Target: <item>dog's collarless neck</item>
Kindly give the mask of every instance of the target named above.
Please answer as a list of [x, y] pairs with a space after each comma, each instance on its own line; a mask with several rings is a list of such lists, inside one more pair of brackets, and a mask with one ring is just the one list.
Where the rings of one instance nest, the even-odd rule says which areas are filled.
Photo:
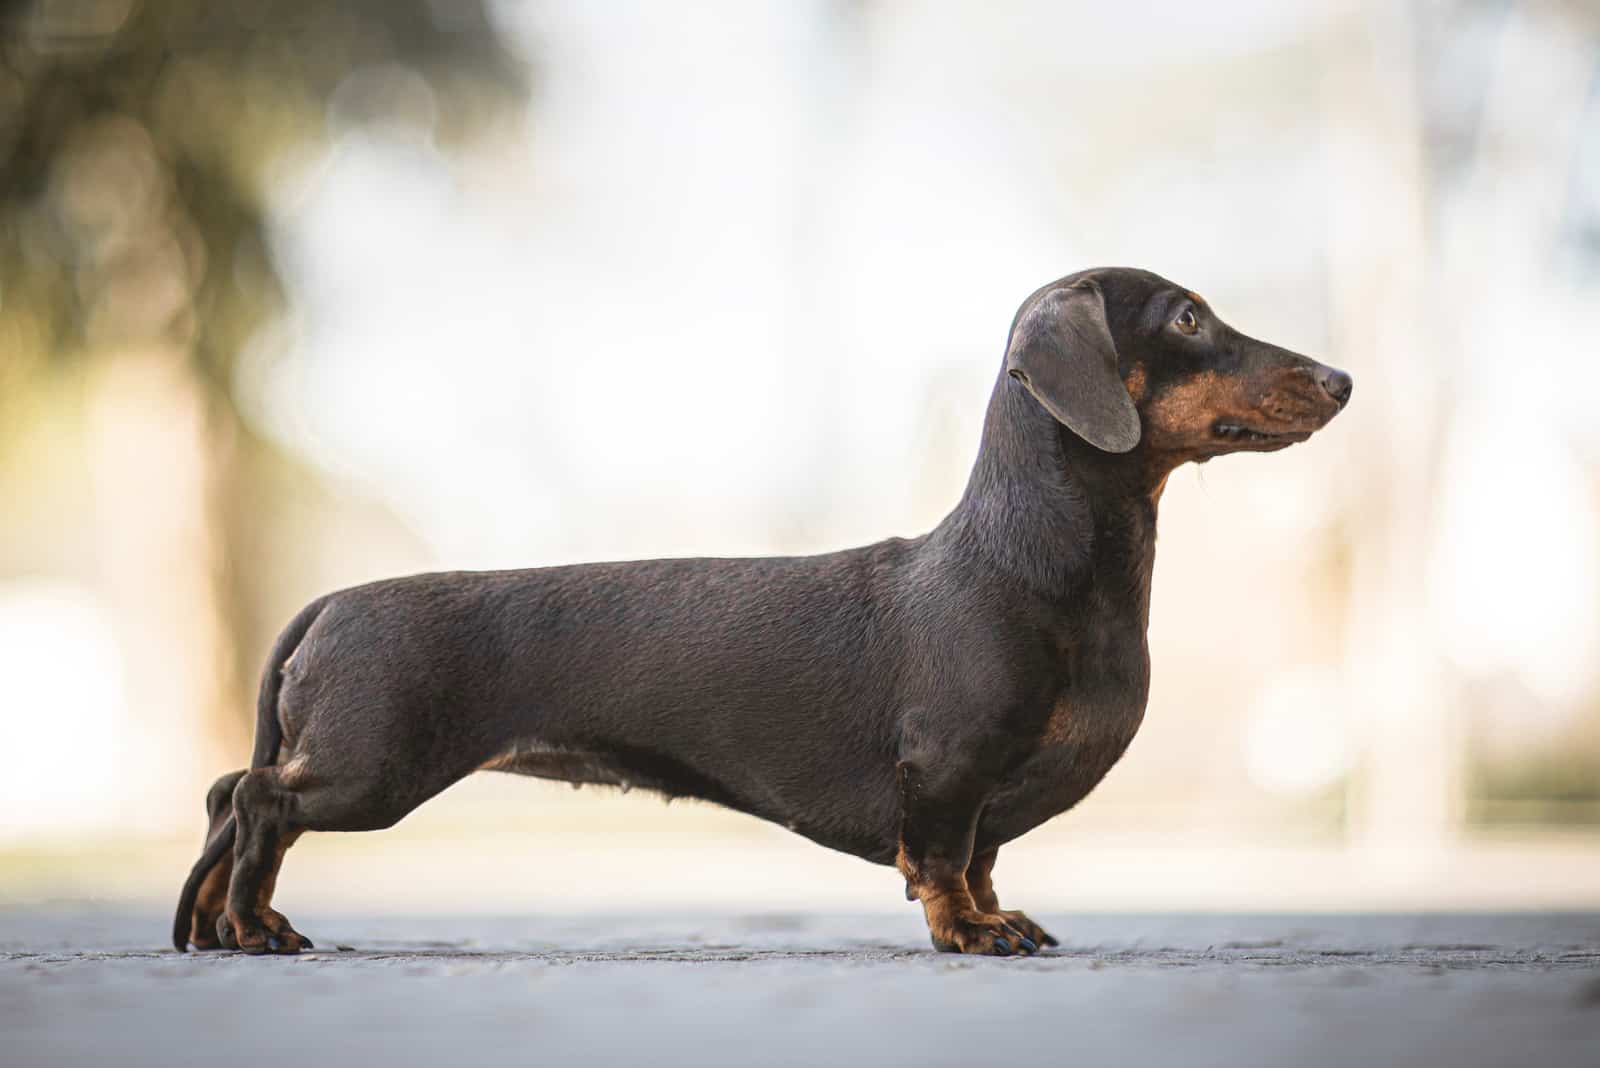
[[1139, 593], [1141, 604], [1147, 602], [1156, 531], [1157, 503], [1164, 478], [1150, 476], [1138, 455], [1100, 452], [1068, 431], [1002, 372], [992, 396], [977, 457], [964, 496], [939, 530], [1041, 594], [1068, 598], [1102, 584]]

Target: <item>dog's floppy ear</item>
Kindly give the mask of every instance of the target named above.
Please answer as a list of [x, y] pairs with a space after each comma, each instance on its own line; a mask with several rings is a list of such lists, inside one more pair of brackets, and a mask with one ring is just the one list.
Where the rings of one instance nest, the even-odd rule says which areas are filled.
[[1020, 316], [1013, 328], [1006, 359], [1007, 374], [1021, 382], [1054, 418], [1094, 446], [1106, 452], [1125, 453], [1136, 446], [1141, 436], [1140, 417], [1118, 371], [1118, 356], [1107, 322], [1102, 293], [1092, 281], [1084, 281], [1045, 292]]

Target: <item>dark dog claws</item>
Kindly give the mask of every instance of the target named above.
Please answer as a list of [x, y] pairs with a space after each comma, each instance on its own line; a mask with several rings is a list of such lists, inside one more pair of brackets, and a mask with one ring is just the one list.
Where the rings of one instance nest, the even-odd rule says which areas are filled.
[[1007, 939], [1000, 937], [996, 937], [993, 944], [996, 951], [999, 955], [1009, 955], [1013, 952], [1011, 946]]
[[1038, 946], [1030, 939], [1025, 937], [1020, 940], [1020, 946], [1026, 953], [1031, 954], [1038, 952]]

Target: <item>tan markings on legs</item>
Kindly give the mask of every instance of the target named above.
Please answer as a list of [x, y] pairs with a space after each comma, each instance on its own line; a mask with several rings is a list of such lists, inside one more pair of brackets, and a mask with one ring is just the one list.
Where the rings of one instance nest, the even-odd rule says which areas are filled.
[[276, 883], [285, 853], [304, 832], [299, 829], [292, 829], [283, 834], [275, 851], [275, 860], [270, 873], [264, 882], [258, 897], [258, 910], [263, 926], [279, 939], [285, 949], [312, 948], [311, 942], [293, 929], [286, 917], [271, 906], [271, 900], [275, 892]]
[[974, 911], [976, 907], [967, 886], [964, 873], [944, 868], [928, 871], [920, 866], [907, 854], [903, 842], [897, 854], [896, 865], [906, 881], [907, 900], [918, 900], [922, 902], [935, 938], [939, 937], [939, 929], [934, 920], [935, 915], [943, 918], [946, 927], [950, 918], [964, 911]]
[[190, 941], [199, 950], [218, 949], [221, 945], [217, 932], [217, 920], [225, 911], [228, 888], [233, 866], [233, 855], [229, 850], [207, 874], [200, 887], [192, 915]]
[[278, 952], [293, 953], [310, 946], [270, 904], [284, 854], [303, 831], [287, 823], [293, 796], [283, 788], [280, 768], [253, 770], [240, 780], [233, 797], [237, 832], [234, 871], [230, 884], [226, 911], [217, 928], [222, 943], [252, 953]]
[[[254, 919], [266, 933], [276, 937], [278, 944], [276, 951], [291, 953], [313, 948], [312, 942], [295, 930], [285, 916], [270, 906], [285, 853], [304, 831], [290, 828], [282, 833], [275, 848], [270, 868], [262, 881], [255, 897]], [[241, 948], [247, 948], [254, 943], [247, 934], [245, 944], [239, 944], [239, 931], [252, 928], [251, 917], [243, 917], [226, 914], [236, 944]]]
[[[227, 893], [233, 865], [232, 850], [225, 852], [202, 880], [191, 915], [189, 940], [197, 949], [206, 950], [220, 948], [216, 925], [218, 917], [225, 911]], [[214, 842], [223, 829], [232, 813], [232, 792], [246, 771], [242, 770], [220, 776], [207, 791], [206, 808], [208, 817], [207, 846]]]
[[941, 951], [1003, 955], [1027, 951], [1021, 940], [1029, 936], [1026, 929], [1013, 924], [1004, 916], [980, 907], [969, 887], [965, 873], [948, 869], [924, 871], [908, 857], [902, 845], [895, 865], [907, 879], [907, 899], [921, 900], [933, 945]]
[[974, 900], [981, 911], [998, 915], [1040, 947], [1060, 945], [1057, 940], [1020, 910], [1006, 910], [1001, 907], [992, 880], [992, 872], [998, 856], [998, 850], [994, 849], [974, 856], [966, 874], [967, 884]]
[[257, 909], [264, 913], [269, 910], [284, 856], [289, 848], [304, 832], [300, 829], [285, 830], [279, 837], [274, 852], [274, 856], [267, 874], [261, 884], [257, 897]]
[[966, 873], [966, 879], [969, 890], [977, 907], [984, 912], [996, 913], [1001, 909], [993, 887], [991, 872], [997, 857], [998, 850], [991, 850], [981, 854], [975, 855]]

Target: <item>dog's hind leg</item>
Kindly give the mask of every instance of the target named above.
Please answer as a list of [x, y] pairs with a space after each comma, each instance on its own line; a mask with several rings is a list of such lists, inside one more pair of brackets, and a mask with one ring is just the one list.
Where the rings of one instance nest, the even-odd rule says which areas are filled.
[[[217, 932], [217, 921], [224, 911], [233, 865], [232, 850], [226, 850], [203, 878], [192, 911], [188, 941], [201, 950], [221, 948]], [[206, 842], [210, 844], [221, 833], [232, 811], [232, 797], [235, 787], [246, 771], [242, 769], [222, 775], [208, 791], [206, 804], [209, 822]]]
[[[271, 903], [284, 854], [304, 831], [363, 831], [389, 828], [420, 804], [470, 772], [480, 761], [461, 761], [463, 765], [434, 763], [434, 774], [397, 780], [386, 775], [382, 765], [320, 763], [303, 753], [278, 766], [253, 769], [240, 778], [232, 796], [236, 832], [233, 870], [224, 914], [218, 921], [218, 936], [224, 946], [252, 953], [295, 953], [313, 947]], [[342, 746], [331, 751], [347, 755], [351, 749]]]
[[294, 930], [285, 917], [271, 908], [271, 900], [284, 854], [303, 829], [297, 823], [298, 799], [293, 789], [285, 785], [281, 767], [266, 767], [249, 771], [239, 779], [232, 796], [236, 832], [231, 875], [224, 912], [216, 921], [217, 938], [224, 947], [251, 953], [296, 953], [314, 944]]

